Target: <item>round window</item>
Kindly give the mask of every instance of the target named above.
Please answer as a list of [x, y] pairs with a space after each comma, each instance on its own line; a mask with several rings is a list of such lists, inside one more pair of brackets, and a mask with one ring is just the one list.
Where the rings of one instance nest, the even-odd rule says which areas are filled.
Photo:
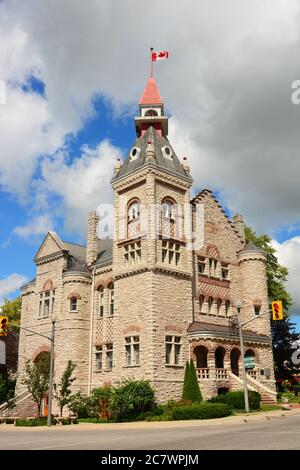
[[164, 157], [168, 159], [172, 159], [172, 150], [169, 146], [166, 146], [162, 147], [162, 152]]
[[140, 149], [136, 147], [133, 147], [130, 152], [131, 161], [132, 160], [133, 160], [137, 159], [140, 153]]

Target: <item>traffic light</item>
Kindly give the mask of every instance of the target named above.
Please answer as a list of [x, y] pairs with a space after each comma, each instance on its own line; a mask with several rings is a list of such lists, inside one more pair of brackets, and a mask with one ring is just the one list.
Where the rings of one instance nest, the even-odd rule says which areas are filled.
[[283, 314], [282, 301], [278, 301], [273, 301], [272, 304], [272, 319], [276, 321], [277, 320], [283, 320]]
[[0, 336], [7, 336], [8, 334], [8, 317], [6, 316], [0, 316]]

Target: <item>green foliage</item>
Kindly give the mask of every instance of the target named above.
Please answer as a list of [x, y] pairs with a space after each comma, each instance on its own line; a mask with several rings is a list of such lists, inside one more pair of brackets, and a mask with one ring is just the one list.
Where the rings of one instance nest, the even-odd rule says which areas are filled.
[[[7, 373], [0, 373], [0, 405], [3, 403], [7, 402], [9, 406], [13, 404], [14, 400], [15, 380], [10, 379], [7, 375]], [[12, 405], [11, 408], [13, 407]]]
[[113, 390], [111, 406], [112, 411], [117, 421], [129, 421], [135, 419], [143, 412], [150, 411], [154, 408], [154, 391], [148, 381], [144, 380], [135, 381], [130, 379], [124, 381], [123, 385]]
[[172, 412], [172, 418], [175, 420], [201, 419], [208, 419], [219, 418], [228, 416], [232, 414], [232, 408], [228, 404], [216, 403], [194, 403], [193, 405], [189, 406], [175, 407]]
[[50, 359], [50, 355], [46, 352], [37, 363], [32, 363], [28, 360], [26, 360], [24, 370], [24, 374], [22, 380], [22, 384], [25, 385], [37, 407], [38, 414], [38, 418], [40, 418], [41, 406], [43, 400], [49, 388], [49, 379]]
[[190, 365], [189, 361], [187, 361], [185, 367], [184, 379], [183, 390], [182, 398], [185, 399], [189, 394], [189, 389], [188, 391], [189, 383], [189, 373]]
[[106, 419], [104, 419], [92, 417], [90, 418], [84, 418], [78, 419], [78, 422], [81, 423], [106, 423], [110, 422]]
[[89, 418], [90, 416], [90, 408], [89, 399], [88, 397], [83, 395], [79, 392], [77, 392], [77, 393], [70, 396], [70, 399], [68, 404], [68, 408], [79, 418]]
[[183, 400], [189, 400], [195, 403], [199, 403], [203, 400], [202, 397], [197, 377], [196, 371], [193, 360], [190, 360], [190, 363], [187, 362], [185, 372], [183, 390]]
[[72, 384], [76, 379], [75, 377], [72, 377], [75, 367], [76, 369], [76, 364], [70, 360], [69, 360], [61, 378], [57, 385], [54, 383], [54, 397], [56, 398], [60, 411], [60, 417], [63, 413], [63, 408], [69, 403], [71, 394], [71, 390], [70, 388]]
[[[24, 426], [28, 427], [43, 426], [47, 426], [47, 418], [41, 418], [39, 419], [16, 419], [15, 422], [15, 426]], [[56, 423], [53, 417], [51, 422], [54, 426]]]
[[[224, 394], [216, 396], [209, 400], [210, 403], [222, 403], [227, 404], [234, 409], [240, 409], [245, 410], [244, 395], [244, 391], [234, 391], [232, 392], [228, 392]], [[249, 398], [249, 408], [252, 410], [259, 410], [261, 401], [261, 396], [257, 391], [248, 390]]]
[[166, 410], [164, 406], [162, 405], [160, 405], [156, 407], [151, 411], [147, 411], [142, 413], [138, 416], [137, 415], [136, 421], [150, 421], [151, 419], [151, 418], [164, 415]]
[[99, 416], [103, 419], [109, 419], [111, 415], [111, 411], [110, 410], [111, 406], [112, 392], [112, 387], [100, 387], [92, 390], [91, 394], [88, 401], [89, 405], [89, 412], [90, 416], [99, 417]]
[[300, 393], [300, 384], [295, 384], [293, 388], [295, 396], [298, 396]]
[[[5, 299], [1, 314], [5, 316], [8, 316], [8, 323], [12, 322], [13, 323], [17, 325], [20, 325], [21, 312], [21, 302], [22, 304], [21, 296], [18, 297], [12, 300]], [[18, 328], [10, 327], [14, 329], [18, 330]]]
[[297, 340], [299, 335], [295, 333], [295, 324], [290, 321], [289, 314], [289, 309], [292, 304], [292, 300], [286, 289], [285, 285], [288, 274], [288, 270], [285, 266], [280, 265], [276, 256], [276, 250], [271, 244], [271, 238], [267, 235], [259, 235], [249, 227], [245, 227], [246, 242], [252, 242], [256, 245], [264, 249], [267, 259], [267, 272], [268, 294], [270, 303], [275, 300], [283, 300], [284, 320], [278, 321], [271, 321], [271, 325], [273, 341], [273, 351], [275, 366], [275, 371], [276, 379], [281, 378], [289, 378], [293, 373], [292, 367], [288, 369], [285, 364], [290, 362], [293, 351], [292, 346], [293, 341]]

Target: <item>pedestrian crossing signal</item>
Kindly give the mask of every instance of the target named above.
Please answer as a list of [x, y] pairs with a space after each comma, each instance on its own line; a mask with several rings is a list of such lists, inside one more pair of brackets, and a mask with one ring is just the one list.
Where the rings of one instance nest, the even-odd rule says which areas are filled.
[[0, 316], [0, 336], [7, 336], [8, 334], [8, 317], [6, 316]]
[[273, 301], [272, 304], [272, 319], [275, 321], [279, 320], [283, 320], [283, 314], [282, 301], [278, 301]]

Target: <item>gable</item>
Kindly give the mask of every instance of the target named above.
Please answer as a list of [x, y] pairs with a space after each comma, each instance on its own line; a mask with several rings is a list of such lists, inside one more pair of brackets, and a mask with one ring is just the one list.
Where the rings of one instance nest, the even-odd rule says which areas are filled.
[[67, 250], [64, 244], [55, 232], [48, 232], [37, 253], [34, 258], [34, 262], [42, 258], [50, 256], [54, 254], [62, 252], [67, 251]]
[[216, 199], [209, 190], [204, 190], [193, 199], [191, 203], [198, 204], [203, 204], [204, 208], [204, 245], [200, 251], [202, 253], [206, 256], [208, 256], [225, 259], [232, 259], [236, 257], [237, 252], [241, 250], [244, 245], [241, 237], [219, 202]]

